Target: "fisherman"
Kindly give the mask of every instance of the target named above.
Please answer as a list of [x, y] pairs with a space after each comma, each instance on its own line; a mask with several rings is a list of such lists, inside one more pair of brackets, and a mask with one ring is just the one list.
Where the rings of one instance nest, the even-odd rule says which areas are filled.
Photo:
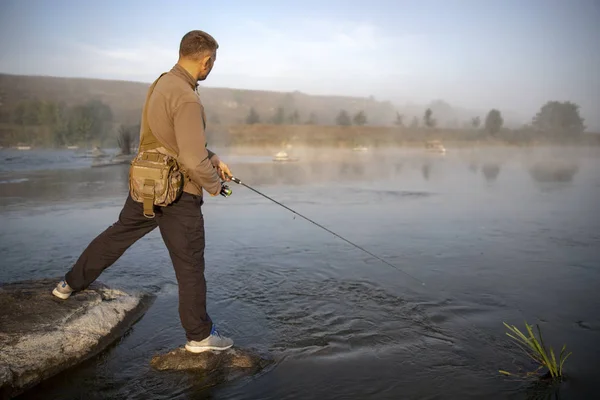
[[[218, 44], [212, 36], [200, 30], [194, 30], [184, 35], [180, 43], [178, 62], [170, 71], [159, 78], [145, 102], [148, 127], [159, 142], [177, 153], [177, 160], [188, 173], [180, 198], [167, 207], [154, 206], [155, 218], [144, 217], [142, 203], [134, 201], [130, 193], [127, 198], [117, 221], [98, 236], [91, 242], [52, 293], [62, 299], [67, 299], [74, 292], [84, 290], [99, 277], [103, 270], [113, 265], [129, 247], [158, 226], [164, 242], [170, 254], [179, 288], [179, 316], [187, 338], [186, 350], [195, 353], [211, 350], [224, 350], [234, 345], [232, 340], [219, 334], [206, 309], [206, 291], [204, 250], [205, 246], [204, 218], [201, 209], [203, 204], [202, 189], [214, 196], [220, 195], [224, 181], [229, 181], [232, 175], [227, 165], [215, 154], [206, 148], [204, 109], [197, 93], [198, 82], [205, 80], [211, 71], [215, 62]], [[161, 146], [157, 151], [165, 150]]]

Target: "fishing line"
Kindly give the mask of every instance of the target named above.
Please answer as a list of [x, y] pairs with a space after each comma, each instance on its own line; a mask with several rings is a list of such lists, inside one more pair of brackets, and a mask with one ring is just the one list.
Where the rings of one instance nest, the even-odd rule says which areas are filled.
[[362, 247], [354, 243], [320, 224], [305, 216], [279, 202], [255, 189], [248, 185], [243, 182], [238, 178], [230, 176], [230, 180], [245, 187], [293, 213], [313, 224], [318, 227], [328, 232], [347, 243], [373, 257], [391, 267], [402, 273], [425, 286], [424, 282], [413, 276], [387, 261]]
[[[425, 286], [424, 282], [397, 267], [389, 262], [356, 244], [305, 216], [290, 208], [259, 191], [244, 183], [238, 178], [229, 175], [230, 180], [247, 188], [265, 198], [297, 215], [318, 227], [328, 232], [358, 249], [400, 272]], [[474, 330], [484, 334], [485, 337], [490, 335], [477, 326], [468, 318], [454, 311], [450, 308], [447, 308], [447, 312], [461, 319], [469, 324]], [[231, 191], [225, 184], [223, 196], [227, 196], [231, 195]]]

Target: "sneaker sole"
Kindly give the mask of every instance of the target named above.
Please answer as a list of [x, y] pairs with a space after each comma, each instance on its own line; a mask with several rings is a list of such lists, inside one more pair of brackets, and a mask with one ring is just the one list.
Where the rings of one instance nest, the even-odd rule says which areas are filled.
[[55, 288], [52, 292], [53, 295], [61, 299], [67, 299], [69, 298], [71, 294], [65, 294], [60, 292]]
[[190, 352], [195, 353], [200, 353], [212, 350], [221, 351], [226, 350], [232, 347], [233, 345], [234, 344], [224, 347], [209, 346], [197, 347], [193, 347], [186, 345], [185, 344], [185, 349]]

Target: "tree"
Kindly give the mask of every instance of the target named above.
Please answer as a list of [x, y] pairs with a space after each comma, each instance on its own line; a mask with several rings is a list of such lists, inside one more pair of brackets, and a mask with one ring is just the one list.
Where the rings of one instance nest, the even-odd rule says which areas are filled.
[[136, 134], [135, 129], [137, 127], [131, 126], [126, 126], [122, 125], [119, 127], [117, 141], [122, 155], [130, 155], [132, 148], [135, 135]]
[[25, 105], [22, 101], [16, 105], [16, 106], [12, 114], [12, 122], [18, 125], [25, 125], [24, 115], [25, 113]]
[[318, 123], [318, 119], [317, 115], [313, 112], [311, 112], [308, 119], [307, 118], [306, 124], [309, 125], [314, 125]]
[[54, 140], [55, 144], [60, 145], [66, 144], [65, 139], [68, 135], [69, 119], [69, 109], [64, 102], [58, 103], [57, 112], [57, 123], [54, 129]]
[[35, 99], [19, 102], [12, 111], [10, 120], [22, 128], [17, 134], [17, 139], [44, 145], [60, 145], [94, 141], [101, 143], [113, 129], [113, 114], [111, 108], [100, 100], [92, 100], [82, 104], [77, 104], [69, 109], [63, 102], [43, 101]]
[[435, 127], [437, 123], [436, 119], [432, 118], [432, 111], [429, 107], [425, 112], [423, 120], [426, 127], [430, 128], [434, 128]]
[[66, 138], [67, 143], [76, 143], [81, 141], [88, 142], [91, 138], [91, 134], [94, 123], [91, 115], [84, 105], [80, 105], [73, 107], [70, 111]]
[[300, 118], [299, 114], [297, 110], [294, 110], [294, 111], [288, 118], [289, 123], [293, 125], [298, 124]]
[[50, 127], [54, 126], [58, 121], [59, 117], [58, 104], [50, 101], [44, 101], [41, 105], [40, 113], [39, 118], [39, 122], [43, 125]]
[[93, 100], [81, 105], [75, 106], [70, 110], [68, 123], [67, 136], [66, 140], [70, 143], [84, 142], [88, 143], [94, 141], [99, 142], [103, 141], [107, 133], [112, 127], [113, 118], [112, 111], [109, 106], [98, 100]]
[[532, 127], [537, 131], [550, 136], [561, 137], [580, 135], [585, 131], [584, 120], [579, 113], [579, 107], [576, 103], [567, 102], [550, 101], [543, 105], [532, 121]]
[[259, 115], [253, 107], [250, 110], [248, 115], [246, 119], [246, 124], [255, 124], [260, 123], [260, 117]]
[[42, 115], [43, 105], [41, 101], [35, 99], [27, 103], [25, 110], [24, 118], [26, 125], [40, 125], [42, 122]]
[[405, 126], [404, 125], [403, 120], [403, 115], [398, 112], [396, 112], [396, 120], [394, 122], [395, 125], [401, 127]]
[[341, 110], [337, 117], [336, 116], [336, 121], [337, 125], [346, 126], [352, 125], [351, 124], [351, 119], [347, 112], [345, 110]]
[[500, 111], [495, 109], [491, 109], [488, 113], [486, 117], [485, 124], [485, 130], [492, 135], [494, 135], [499, 132], [504, 122], [502, 117]]
[[481, 120], [479, 116], [478, 116], [471, 119], [471, 126], [476, 129], [481, 125]]
[[13, 122], [19, 125], [24, 126], [32, 126], [39, 125], [43, 123], [44, 105], [40, 100], [34, 99], [35, 100], [23, 101], [19, 102], [15, 108], [13, 115]]
[[282, 107], [278, 107], [274, 116], [273, 117], [272, 122], [275, 124], [281, 125], [282, 124], [285, 122], [285, 117], [284, 108]]
[[415, 129], [419, 128], [419, 120], [415, 115], [411, 121], [410, 128]]
[[67, 137], [68, 133], [69, 115], [68, 117], [69, 110], [63, 102], [59, 103], [47, 102], [45, 109], [44, 124], [50, 129], [52, 138], [51, 139], [54, 145], [59, 146], [66, 144], [65, 139]]
[[10, 124], [14, 118], [11, 110], [6, 107], [0, 107], [0, 123], [3, 123]]
[[365, 125], [367, 122], [367, 118], [364, 112], [365, 111], [360, 111], [354, 115], [353, 119], [353, 123], [356, 125], [361, 126]]

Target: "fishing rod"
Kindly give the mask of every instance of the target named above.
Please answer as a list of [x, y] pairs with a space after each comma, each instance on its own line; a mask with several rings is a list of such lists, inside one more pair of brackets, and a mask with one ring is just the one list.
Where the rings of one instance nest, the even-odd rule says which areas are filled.
[[[240, 179], [229, 175], [230, 180], [247, 188], [265, 198], [286, 209], [322, 229], [328, 232], [349, 244], [375, 258], [409, 277], [425, 286], [424, 282], [404, 271], [389, 262], [356, 244], [320, 224], [305, 216], [279, 202], [255, 189], [241, 181]], [[220, 194], [226, 197], [232, 194], [231, 189], [225, 184]]]

